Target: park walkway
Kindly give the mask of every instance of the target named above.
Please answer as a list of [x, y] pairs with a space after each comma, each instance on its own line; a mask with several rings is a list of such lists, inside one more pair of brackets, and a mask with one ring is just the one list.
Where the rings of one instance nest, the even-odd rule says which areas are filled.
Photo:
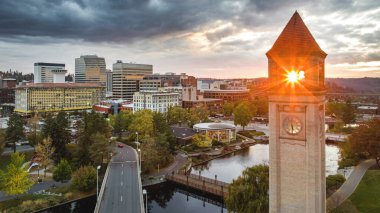
[[333, 194], [328, 198], [326, 202], [327, 210], [331, 210], [337, 207], [345, 201], [355, 190], [366, 172], [369, 168], [376, 164], [376, 162], [374, 159], [370, 159], [362, 162], [354, 168], [351, 174], [340, 188]]

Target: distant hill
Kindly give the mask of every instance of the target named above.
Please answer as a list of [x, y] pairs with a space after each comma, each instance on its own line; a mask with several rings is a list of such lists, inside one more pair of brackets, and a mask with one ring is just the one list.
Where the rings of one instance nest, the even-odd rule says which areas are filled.
[[330, 89], [333, 90], [328, 92], [363, 92], [376, 93], [380, 93], [380, 78], [370, 78], [367, 77], [363, 78], [326, 78], [326, 85], [329, 91]]

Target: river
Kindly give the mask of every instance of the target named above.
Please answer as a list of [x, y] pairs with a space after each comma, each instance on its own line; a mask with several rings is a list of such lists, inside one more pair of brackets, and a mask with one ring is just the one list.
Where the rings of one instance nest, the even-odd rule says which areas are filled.
[[[148, 208], [150, 213], [203, 213], [201, 212], [212, 213], [227, 212], [220, 198], [208, 195], [206, 196], [201, 192], [195, 191], [179, 185], [170, 183], [164, 183], [146, 188], [148, 193]], [[238, 177], [245, 168], [262, 163], [268, 164], [269, 154], [269, 145], [258, 144], [239, 151], [227, 156], [213, 160], [200, 166], [193, 168], [192, 173], [197, 174], [201, 171], [201, 175], [214, 179], [217, 174], [217, 179], [223, 181], [230, 183], [233, 179]], [[92, 212], [95, 205], [95, 197], [92, 202], [90, 198], [84, 202], [80, 201], [64, 205], [63, 208], [55, 208], [44, 212], [55, 213], [84, 212]], [[338, 167], [338, 160], [340, 156], [338, 147], [331, 145], [326, 145], [326, 175], [336, 174]]]

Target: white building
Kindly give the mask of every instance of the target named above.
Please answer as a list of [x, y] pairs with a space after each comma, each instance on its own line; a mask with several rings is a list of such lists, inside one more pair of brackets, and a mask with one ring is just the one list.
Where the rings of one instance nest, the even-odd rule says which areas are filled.
[[178, 106], [180, 105], [179, 97], [178, 93], [163, 92], [157, 91], [145, 91], [141, 92], [135, 92], [133, 96], [133, 112], [144, 109], [147, 109], [158, 112], [165, 113], [168, 111], [169, 107]]
[[75, 82], [78, 83], [101, 83], [105, 84], [106, 80], [106, 65], [105, 60], [103, 57], [99, 57], [96, 55], [84, 55], [79, 58], [75, 58]]
[[34, 63], [34, 83], [53, 83], [53, 75], [52, 71], [55, 70], [65, 70], [65, 64], [55, 63], [50, 63], [36, 62], [38, 63]]

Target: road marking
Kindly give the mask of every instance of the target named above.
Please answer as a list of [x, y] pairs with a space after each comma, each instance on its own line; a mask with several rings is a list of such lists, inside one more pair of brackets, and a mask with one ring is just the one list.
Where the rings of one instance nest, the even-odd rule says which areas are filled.
[[121, 182], [121, 186], [123, 186], [123, 182]]
[[122, 164], [122, 168], [123, 166], [125, 164]]
[[123, 171], [122, 169], [121, 175], [123, 175]]
[[122, 198], [123, 198], [121, 195], [121, 201], [122, 203]]

